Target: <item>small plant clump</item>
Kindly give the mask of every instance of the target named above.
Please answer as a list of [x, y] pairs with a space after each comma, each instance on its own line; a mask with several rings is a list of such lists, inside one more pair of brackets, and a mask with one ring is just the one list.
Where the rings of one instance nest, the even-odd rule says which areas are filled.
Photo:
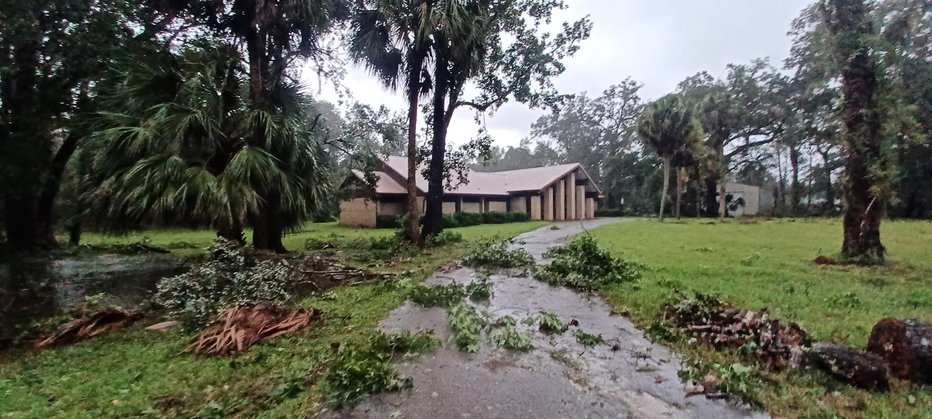
[[541, 312], [539, 316], [535, 319], [529, 317], [527, 321], [532, 323], [536, 320], [539, 324], [539, 331], [546, 333], [563, 333], [570, 327], [560, 319], [559, 316], [554, 313], [546, 312]]
[[459, 349], [464, 352], [470, 353], [474, 353], [478, 352], [481, 333], [488, 323], [487, 319], [478, 312], [476, 308], [465, 302], [460, 302], [452, 307], [449, 311], [448, 315], [453, 337]]
[[457, 283], [452, 283], [448, 285], [438, 285], [432, 286], [416, 285], [410, 288], [407, 296], [415, 303], [424, 307], [451, 307], [459, 303], [466, 298], [476, 301], [484, 301], [489, 299], [492, 294], [492, 285], [490, 279], [486, 276], [481, 276], [478, 280], [472, 282], [464, 286]]
[[575, 331], [575, 335], [577, 342], [587, 347], [593, 347], [597, 345], [601, 344], [605, 341], [601, 335], [590, 334], [580, 329]]
[[521, 351], [527, 351], [533, 348], [533, 344], [531, 338], [519, 330], [515, 319], [509, 316], [505, 316], [498, 320], [493, 326], [493, 330], [490, 335], [490, 338], [495, 345], [499, 347]]
[[328, 401], [335, 407], [353, 406], [359, 403], [369, 394], [388, 391], [394, 391], [412, 387], [412, 380], [399, 374], [389, 362], [400, 353], [405, 355], [430, 351], [438, 347], [440, 343], [434, 336], [432, 331], [414, 333], [406, 332], [399, 334], [390, 335], [379, 332], [370, 337], [366, 345], [362, 348], [349, 349], [341, 352], [336, 361], [328, 370], [323, 379], [326, 387]]
[[707, 364], [699, 361], [691, 360], [677, 373], [684, 383], [693, 383], [695, 387], [690, 394], [704, 394], [709, 397], [723, 397], [737, 399], [755, 406], [760, 406], [760, 401], [757, 394], [763, 384], [760, 372], [757, 368], [740, 363], [725, 364], [713, 363]]
[[553, 260], [550, 264], [540, 267], [535, 273], [535, 277], [545, 282], [555, 285], [568, 287], [583, 291], [594, 291], [610, 284], [623, 283], [637, 280], [640, 276], [639, 265], [612, 256], [606, 251], [600, 248], [591, 236], [583, 236], [573, 240], [567, 245], [553, 249], [543, 256]]
[[467, 256], [463, 260], [464, 265], [472, 267], [499, 268], [505, 269], [512, 268], [522, 268], [534, 265], [534, 259], [526, 250], [518, 248], [510, 248], [513, 242], [508, 240], [490, 239], [478, 242]]
[[203, 262], [192, 266], [188, 272], [172, 277], [164, 278], [158, 283], [155, 301], [166, 308], [172, 316], [176, 316], [191, 328], [205, 325], [223, 310], [229, 307], [248, 306], [259, 304], [281, 304], [290, 299], [294, 282], [293, 271], [280, 260], [261, 260], [257, 255], [226, 239], [218, 238], [208, 249], [208, 258]]

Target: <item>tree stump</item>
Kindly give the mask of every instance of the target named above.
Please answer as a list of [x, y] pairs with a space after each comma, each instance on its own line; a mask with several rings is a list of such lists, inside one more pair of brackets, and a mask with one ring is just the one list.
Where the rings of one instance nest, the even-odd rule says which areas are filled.
[[889, 382], [888, 371], [883, 358], [874, 354], [865, 352], [852, 348], [839, 345], [825, 344], [813, 346], [812, 350], [808, 353], [810, 361], [816, 366], [832, 375], [839, 380], [863, 389], [884, 391], [889, 389]]
[[882, 357], [885, 361], [891, 374], [899, 378], [920, 382], [928, 383], [932, 382], [932, 324], [913, 319], [901, 320], [893, 318], [884, 318], [873, 327], [868, 343], [868, 351]]

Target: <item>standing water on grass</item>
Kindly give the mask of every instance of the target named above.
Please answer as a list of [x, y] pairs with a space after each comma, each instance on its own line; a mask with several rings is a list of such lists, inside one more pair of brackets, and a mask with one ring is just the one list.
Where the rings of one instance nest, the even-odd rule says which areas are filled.
[[51, 260], [39, 258], [11, 260], [0, 265], [0, 347], [7, 345], [34, 322], [84, 303], [85, 297], [106, 294], [108, 303], [127, 308], [136, 307], [151, 296], [160, 278], [179, 274], [185, 270], [184, 265], [178, 258], [166, 255], [123, 255], [104, 254], [68, 259]]

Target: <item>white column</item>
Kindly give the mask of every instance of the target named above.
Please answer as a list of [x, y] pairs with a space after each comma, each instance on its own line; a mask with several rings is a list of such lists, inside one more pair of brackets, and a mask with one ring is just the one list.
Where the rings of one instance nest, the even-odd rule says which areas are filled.
[[575, 220], [582, 217], [581, 216], [577, 217], [576, 192], [576, 185], [575, 187], [576, 179], [575, 172], [569, 174], [566, 187], [566, 218], [569, 220]]
[[554, 219], [558, 221], [564, 220], [566, 215], [566, 208], [565, 179], [561, 179], [556, 182], [556, 189], [555, 193], [556, 205], [555, 211], [556, 211]]
[[575, 202], [576, 200], [576, 213], [578, 219], [586, 219], [590, 218], [586, 210], [585, 186], [581, 185], [575, 187], [576, 191]]

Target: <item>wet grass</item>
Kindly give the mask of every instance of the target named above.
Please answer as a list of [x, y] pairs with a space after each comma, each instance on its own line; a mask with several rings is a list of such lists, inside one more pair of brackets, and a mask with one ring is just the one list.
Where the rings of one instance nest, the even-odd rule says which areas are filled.
[[[380, 320], [406, 299], [406, 290], [370, 284], [336, 287], [326, 293], [305, 298], [297, 305], [322, 309], [325, 313], [322, 320], [296, 333], [283, 336], [255, 346], [248, 352], [237, 357], [209, 358], [180, 353], [194, 333], [176, 329], [160, 332], [145, 331], [142, 327], [160, 320], [150, 316], [127, 329], [66, 347], [43, 350], [23, 348], [0, 352], [0, 418], [200, 417], [299, 417], [312, 414], [329, 393], [323, 378], [327, 368], [339, 358], [333, 347], [365, 345]], [[450, 261], [465, 254], [469, 242], [428, 249], [384, 268], [398, 272], [409, 272], [415, 280], [420, 280]], [[307, 238], [327, 239], [333, 234], [351, 238], [392, 235], [391, 230], [359, 230], [324, 224], [309, 228], [302, 236], [290, 238], [290, 248], [300, 249]], [[457, 229], [468, 241], [493, 236], [510, 237], [540, 227], [542, 222], [465, 227]], [[154, 244], [180, 242], [210, 243], [213, 232], [163, 231], [146, 232]], [[89, 235], [88, 240], [114, 240], [106, 237]], [[138, 240], [142, 236], [118, 238], [129, 241]]]
[[[864, 348], [872, 326], [883, 317], [910, 317], [932, 321], [932, 221], [896, 221], [883, 223], [881, 230], [889, 261], [886, 266], [816, 265], [812, 260], [819, 255], [833, 256], [841, 247], [841, 222], [837, 219], [731, 221], [699, 220], [657, 222], [650, 219], [604, 226], [591, 232], [598, 242], [617, 256], [646, 265], [642, 279], [636, 283], [612, 285], [601, 291], [616, 311], [630, 316], [643, 327], [662, 317], [661, 306], [672, 294], [674, 289], [712, 293], [740, 307], [755, 310], [766, 308], [781, 319], [798, 322], [819, 340], [840, 342]], [[932, 388], [898, 383], [895, 390], [887, 394], [874, 394], [838, 384], [819, 373], [788, 372], [767, 376], [763, 387], [756, 390], [756, 396], [771, 413], [796, 417], [932, 417]], [[739, 362], [735, 355], [717, 354], [684, 342], [672, 345], [684, 355], [721, 363]]]
[[[82, 244], [99, 245], [128, 244], [148, 240], [152, 245], [166, 248], [177, 254], [184, 256], [199, 254], [216, 239], [216, 232], [208, 230], [168, 229], [155, 229], [130, 233], [123, 235], [112, 235], [97, 233], [85, 233], [82, 237]], [[308, 223], [296, 231], [285, 235], [282, 242], [286, 248], [293, 251], [303, 250], [306, 241], [313, 238], [323, 240], [391, 237], [396, 232], [392, 229], [366, 229], [343, 226], [335, 222], [326, 223]], [[476, 240], [495, 236], [510, 237], [545, 225], [545, 223], [537, 221], [514, 223], [481, 225], [448, 229], [462, 235], [465, 240]], [[251, 231], [245, 231], [247, 238], [251, 239]], [[67, 238], [61, 238], [62, 243]]]

